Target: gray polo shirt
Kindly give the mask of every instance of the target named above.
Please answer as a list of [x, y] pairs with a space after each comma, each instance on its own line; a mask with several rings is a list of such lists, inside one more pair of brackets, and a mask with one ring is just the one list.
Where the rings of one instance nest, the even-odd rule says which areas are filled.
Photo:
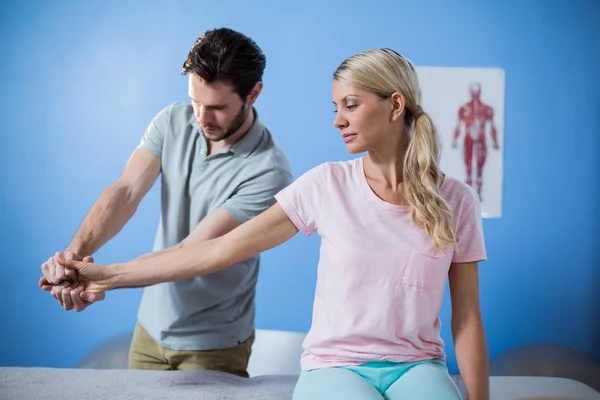
[[[222, 206], [236, 218], [244, 222], [257, 215], [275, 203], [274, 195], [292, 182], [291, 168], [287, 157], [275, 142], [270, 133], [260, 121], [254, 109], [256, 119], [249, 132], [237, 143], [207, 157], [207, 143], [195, 120], [192, 105], [184, 103], [174, 103], [159, 112], [147, 128], [139, 146], [161, 157], [161, 215], [154, 245], [154, 251], [165, 249], [182, 241], [206, 215]], [[259, 267], [259, 256], [255, 256], [230, 268], [214, 274], [182, 281], [160, 284], [145, 288], [138, 314], [139, 322], [155, 340], [165, 347], [177, 350], [206, 350], [232, 347], [249, 337], [254, 328], [255, 306], [255, 290]]]

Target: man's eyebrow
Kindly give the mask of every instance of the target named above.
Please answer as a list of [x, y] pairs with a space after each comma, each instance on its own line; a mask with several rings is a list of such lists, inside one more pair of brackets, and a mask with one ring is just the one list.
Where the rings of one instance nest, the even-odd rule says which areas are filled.
[[[228, 105], [225, 104], [215, 104], [211, 105], [204, 105], [204, 107], [209, 108], [215, 109], [224, 108]], [[193, 102], [198, 103], [197, 101], [190, 96], [188, 96]]]

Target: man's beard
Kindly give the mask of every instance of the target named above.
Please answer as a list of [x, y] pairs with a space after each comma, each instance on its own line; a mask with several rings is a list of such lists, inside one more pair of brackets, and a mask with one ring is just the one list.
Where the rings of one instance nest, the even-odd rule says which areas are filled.
[[248, 114], [246, 110], [246, 103], [244, 102], [241, 107], [239, 111], [229, 126], [221, 136], [216, 139], [212, 139], [207, 137], [207, 139], [213, 142], [217, 142], [222, 141], [228, 138], [239, 130], [244, 123]]

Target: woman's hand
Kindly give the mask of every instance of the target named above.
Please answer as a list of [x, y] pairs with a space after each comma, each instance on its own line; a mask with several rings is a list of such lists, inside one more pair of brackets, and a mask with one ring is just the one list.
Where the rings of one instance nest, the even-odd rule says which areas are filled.
[[[115, 287], [110, 283], [114, 275], [110, 267], [95, 263], [72, 260], [60, 256], [55, 259], [57, 263], [66, 268], [71, 268], [77, 271], [78, 273], [79, 282], [85, 282], [85, 293], [100, 293], [113, 289]], [[85, 294], [81, 295], [85, 298]]]

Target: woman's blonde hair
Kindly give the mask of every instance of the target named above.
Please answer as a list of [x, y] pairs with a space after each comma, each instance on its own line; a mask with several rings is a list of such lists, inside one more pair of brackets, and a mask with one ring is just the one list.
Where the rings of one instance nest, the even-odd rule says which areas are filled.
[[412, 207], [411, 216], [414, 225], [423, 229], [428, 236], [432, 238], [436, 246], [441, 249], [446, 249], [455, 245], [454, 223], [449, 205], [439, 194], [439, 187], [441, 183], [441, 176], [438, 166], [438, 160], [440, 151], [437, 133], [434, 123], [420, 106], [421, 93], [415, 69], [411, 62], [393, 50], [385, 48], [366, 51], [346, 59], [337, 69], [334, 74], [334, 79], [344, 81], [359, 89], [374, 93], [383, 98], [388, 98], [395, 92], [401, 93], [405, 100], [405, 121], [407, 129], [414, 125], [414, 130], [403, 163], [404, 196]]

